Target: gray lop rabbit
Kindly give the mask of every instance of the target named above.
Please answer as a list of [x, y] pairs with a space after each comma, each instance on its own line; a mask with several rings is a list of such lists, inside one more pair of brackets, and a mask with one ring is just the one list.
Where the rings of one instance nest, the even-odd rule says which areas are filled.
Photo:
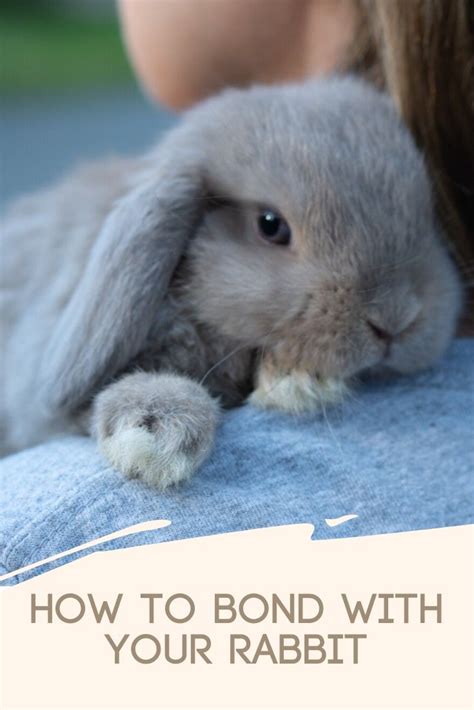
[[91, 431], [109, 462], [124, 473], [160, 487], [188, 478], [210, 452], [221, 406], [233, 406], [249, 398], [254, 405], [299, 413], [341, 399], [352, 377], [374, 368], [409, 373], [432, 365], [443, 353], [453, 335], [461, 303], [461, 284], [445, 247], [433, 207], [432, 192], [422, 158], [388, 98], [361, 81], [347, 77], [284, 86], [229, 90], [193, 108], [157, 148], [135, 160], [114, 160], [83, 168], [54, 187], [16, 202], [3, 220], [1, 239], [2, 266], [0, 306], [3, 343], [1, 423], [7, 449], [19, 449], [63, 432]]

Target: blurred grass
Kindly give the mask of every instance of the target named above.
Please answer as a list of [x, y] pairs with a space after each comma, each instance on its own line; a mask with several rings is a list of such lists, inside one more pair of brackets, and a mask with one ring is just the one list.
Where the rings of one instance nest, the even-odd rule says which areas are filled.
[[0, 91], [4, 94], [18, 94], [38, 92], [75, 90], [79, 88], [96, 88], [132, 82], [132, 75], [121, 40], [117, 21], [113, 16], [93, 17], [62, 12], [57, 7], [40, 2], [36, 5], [19, 0], [15, 3], [3, 1], [0, 5]]

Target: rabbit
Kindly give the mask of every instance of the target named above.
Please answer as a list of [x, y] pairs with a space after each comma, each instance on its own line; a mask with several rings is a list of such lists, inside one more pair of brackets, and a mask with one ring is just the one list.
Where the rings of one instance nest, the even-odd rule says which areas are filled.
[[138, 158], [113, 159], [79, 169], [56, 186], [16, 202], [2, 224], [1, 320], [4, 340], [2, 427], [7, 450], [17, 450], [63, 433], [90, 433], [109, 462], [120, 472], [162, 489], [189, 478], [211, 452], [222, 409], [244, 403], [296, 414], [315, 410], [343, 399], [357, 375], [368, 372], [410, 373], [432, 366], [442, 356], [454, 334], [462, 303], [462, 286], [436, 216], [431, 187], [423, 159], [389, 97], [354, 76], [338, 76], [292, 84], [226, 90], [191, 108], [160, 143]]

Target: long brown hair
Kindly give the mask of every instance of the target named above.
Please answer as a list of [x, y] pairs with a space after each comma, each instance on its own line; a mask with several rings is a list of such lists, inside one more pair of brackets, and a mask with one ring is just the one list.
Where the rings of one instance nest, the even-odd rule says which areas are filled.
[[349, 62], [351, 68], [365, 72], [377, 83], [386, 87], [394, 98], [402, 116], [408, 125], [425, 156], [435, 184], [439, 212], [455, 255], [464, 273], [472, 272], [474, 261], [474, 0], [356, 0], [359, 18], [359, 28]]

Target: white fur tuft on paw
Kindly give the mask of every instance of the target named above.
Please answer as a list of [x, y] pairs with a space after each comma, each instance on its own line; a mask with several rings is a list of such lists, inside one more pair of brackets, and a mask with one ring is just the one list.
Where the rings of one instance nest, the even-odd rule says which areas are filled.
[[318, 411], [322, 409], [327, 405], [334, 404], [342, 400], [349, 390], [344, 381], [333, 378], [318, 379], [305, 372], [297, 372], [281, 375], [270, 375], [261, 371], [259, 378], [258, 386], [250, 396], [248, 401], [253, 405], [265, 409], [274, 409], [293, 414], [299, 414]]
[[104, 455], [116, 469], [130, 477], [138, 477], [150, 485], [163, 489], [178, 482], [189, 478], [198, 465], [196, 457], [172, 448], [154, 434], [140, 427], [120, 429], [111, 436], [103, 439], [99, 442], [100, 449]]

